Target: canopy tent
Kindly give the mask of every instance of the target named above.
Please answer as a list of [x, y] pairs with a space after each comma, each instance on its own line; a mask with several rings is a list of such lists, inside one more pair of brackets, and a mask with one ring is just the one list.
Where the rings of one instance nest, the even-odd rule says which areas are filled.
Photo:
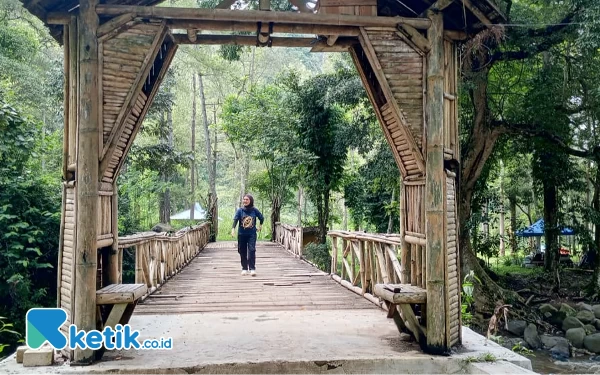
[[[207, 212], [203, 209], [202, 208], [198, 202], [196, 202], [194, 208], [194, 218], [192, 219], [197, 220], [206, 219], [206, 216]], [[189, 209], [175, 214], [170, 217], [171, 220], [191, 220], [191, 209]]]
[[[540, 237], [544, 236], [544, 219], [540, 219], [534, 223], [530, 226], [516, 231], [516, 236], [525, 237]], [[560, 233], [560, 235], [574, 235], [575, 233], [573, 229], [569, 228], [563, 228]]]

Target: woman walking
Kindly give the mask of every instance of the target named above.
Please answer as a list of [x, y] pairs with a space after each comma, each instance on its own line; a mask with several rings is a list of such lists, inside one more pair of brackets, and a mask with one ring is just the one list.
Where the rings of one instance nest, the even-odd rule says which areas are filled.
[[[235, 228], [239, 222], [238, 235], [238, 253], [240, 254], [242, 269], [241, 275], [247, 275], [249, 269], [251, 276], [256, 276], [255, 266], [256, 250], [257, 230], [260, 231], [264, 222], [264, 218], [262, 214], [254, 205], [254, 200], [251, 194], [246, 194], [243, 198], [243, 207], [237, 209], [233, 221], [233, 225], [231, 233], [232, 237], [235, 237]], [[257, 218], [261, 224], [256, 224]]]

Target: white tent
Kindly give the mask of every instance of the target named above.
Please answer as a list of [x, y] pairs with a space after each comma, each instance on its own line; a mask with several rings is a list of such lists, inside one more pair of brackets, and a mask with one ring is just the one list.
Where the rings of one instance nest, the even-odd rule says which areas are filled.
[[[201, 220], [206, 219], [206, 216], [207, 212], [203, 209], [202, 208], [198, 202], [195, 203], [194, 212], [194, 220]], [[175, 214], [170, 217], [171, 220], [191, 220], [191, 210], [189, 209]]]

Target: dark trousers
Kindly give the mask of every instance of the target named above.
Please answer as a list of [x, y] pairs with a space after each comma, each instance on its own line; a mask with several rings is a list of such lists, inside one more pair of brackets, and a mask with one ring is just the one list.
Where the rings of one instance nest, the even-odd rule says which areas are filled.
[[256, 243], [257, 237], [256, 233], [249, 235], [244, 235], [238, 234], [238, 252], [240, 255], [241, 260], [242, 270], [255, 270], [256, 248]]

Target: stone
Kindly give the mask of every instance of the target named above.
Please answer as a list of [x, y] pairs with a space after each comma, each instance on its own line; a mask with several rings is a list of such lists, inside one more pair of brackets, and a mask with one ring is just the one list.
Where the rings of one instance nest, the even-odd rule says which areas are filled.
[[593, 311], [596, 318], [600, 319], [600, 305], [595, 305], [593, 306], [592, 307], [592, 311]]
[[556, 345], [553, 346], [550, 351], [552, 358], [553, 358], [560, 361], [567, 361], [571, 354], [568, 341], [566, 339], [557, 341]]
[[527, 327], [524, 332], [524, 339], [529, 345], [531, 349], [539, 349], [542, 345], [541, 339], [540, 338], [538, 334], [537, 327], [534, 323], [530, 323]]
[[597, 332], [597, 330], [595, 326], [591, 324], [587, 324], [583, 326], [587, 334], [592, 334]]
[[24, 352], [23, 357], [23, 366], [26, 367], [49, 366], [53, 365], [54, 357], [54, 350], [51, 348], [45, 347], [37, 349], [28, 349]]
[[584, 326], [582, 322], [575, 317], [569, 316], [562, 323], [562, 330], [566, 332], [568, 330], [572, 328], [583, 328]]
[[593, 323], [596, 319], [594, 313], [590, 311], [586, 310], [582, 310], [577, 313], [576, 318], [580, 320], [582, 323], [587, 324]]
[[576, 304], [577, 309], [581, 311], [593, 311], [593, 310], [592, 306], [583, 302], [580, 302]]
[[558, 341], [559, 337], [544, 334], [540, 336], [540, 339], [544, 348], [549, 349], [556, 345], [556, 344]]
[[558, 311], [553, 305], [549, 304], [545, 303], [547, 304], [543, 304], [539, 307], [539, 311], [543, 314], [548, 313], [553, 313]]
[[560, 308], [559, 311], [563, 312], [568, 316], [575, 316], [577, 313], [577, 311], [572, 307], [565, 303], [562, 303]]
[[584, 347], [591, 352], [596, 353], [600, 353], [600, 334], [596, 333], [596, 334], [589, 335], [585, 337], [584, 342]]
[[517, 336], [521, 337], [524, 333], [525, 330], [527, 326], [526, 322], [522, 320], [513, 320], [508, 322], [508, 331], [512, 333]]
[[574, 347], [579, 348], [583, 348], [584, 342], [584, 338], [586, 337], [586, 333], [584, 329], [585, 328], [571, 328], [566, 331], [566, 337], [567, 339]]
[[23, 355], [25, 351], [29, 349], [27, 346], [19, 346], [16, 351], [16, 362], [19, 363], [23, 363]]

